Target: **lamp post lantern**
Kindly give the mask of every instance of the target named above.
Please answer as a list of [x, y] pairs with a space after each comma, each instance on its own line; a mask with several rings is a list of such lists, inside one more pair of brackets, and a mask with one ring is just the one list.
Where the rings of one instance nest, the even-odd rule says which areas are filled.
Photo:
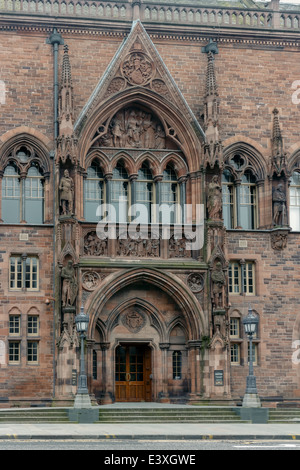
[[91, 407], [91, 402], [87, 386], [87, 378], [85, 370], [84, 347], [84, 339], [88, 328], [89, 318], [84, 312], [83, 306], [81, 306], [80, 312], [75, 318], [76, 331], [80, 334], [81, 344], [80, 369], [79, 381], [76, 395], [74, 403], [74, 408], [87, 408]]
[[246, 390], [243, 401], [243, 407], [260, 407], [261, 405], [260, 400], [258, 396], [256, 384], [256, 379], [254, 375], [253, 366], [253, 347], [252, 343], [254, 334], [257, 332], [258, 326], [258, 316], [253, 313], [251, 306], [249, 306], [247, 315], [243, 320], [244, 329], [249, 339], [249, 373], [247, 377]]

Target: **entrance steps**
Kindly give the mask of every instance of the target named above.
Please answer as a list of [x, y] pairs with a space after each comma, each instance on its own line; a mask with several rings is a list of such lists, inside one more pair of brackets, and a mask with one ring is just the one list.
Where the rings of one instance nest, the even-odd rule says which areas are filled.
[[[91, 407], [98, 410], [96, 411], [98, 419], [93, 423], [193, 423], [238, 423], [248, 422], [243, 420], [229, 407], [195, 407], [187, 405], [175, 406], [149, 406], [145, 407], [141, 406], [132, 406], [132, 403], [129, 407], [125, 405], [114, 408], [109, 406]], [[16, 423], [21, 424], [32, 423], [50, 423], [54, 424], [65, 423], [69, 423], [73, 421], [69, 416], [69, 408], [48, 408], [32, 408], [0, 409], [0, 423]]]
[[46, 408], [40, 409], [33, 408], [15, 409], [9, 408], [11, 409], [0, 410], [0, 423], [17, 423], [21, 424], [32, 423], [51, 423], [55, 424], [64, 423], [69, 423], [68, 410], [63, 408]]
[[99, 411], [99, 423], [170, 423], [174, 422], [178, 423], [182, 422], [187, 423], [221, 423], [247, 422], [242, 420], [234, 411], [227, 407], [215, 407], [195, 408], [187, 405], [186, 407], [176, 408], [177, 407], [169, 408], [126, 408], [110, 409], [105, 409], [101, 407]]
[[300, 408], [269, 408], [269, 417], [268, 422], [271, 423], [300, 423]]

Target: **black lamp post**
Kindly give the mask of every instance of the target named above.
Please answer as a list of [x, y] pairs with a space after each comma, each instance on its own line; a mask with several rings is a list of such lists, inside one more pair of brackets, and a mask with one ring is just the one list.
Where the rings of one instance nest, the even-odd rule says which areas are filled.
[[80, 312], [75, 318], [75, 322], [77, 331], [80, 335], [81, 341], [80, 371], [79, 380], [77, 391], [74, 404], [74, 407], [81, 408], [86, 408], [91, 406], [91, 403], [87, 386], [87, 378], [85, 370], [84, 347], [84, 340], [88, 328], [89, 318], [84, 312], [84, 308], [85, 307], [81, 306]]
[[253, 358], [252, 353], [253, 349], [252, 344], [254, 334], [257, 332], [259, 320], [258, 321], [258, 316], [253, 313], [251, 306], [249, 306], [247, 315], [243, 320], [244, 329], [249, 339], [249, 374], [247, 378], [246, 386], [246, 390], [243, 401], [243, 406], [248, 407], [260, 407], [261, 405], [260, 400], [257, 393], [256, 380], [253, 369]]

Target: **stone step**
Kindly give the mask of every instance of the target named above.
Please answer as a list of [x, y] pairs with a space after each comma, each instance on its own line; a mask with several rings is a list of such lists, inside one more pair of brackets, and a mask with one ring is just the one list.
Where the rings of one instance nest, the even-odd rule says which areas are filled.
[[[237, 420], [225, 419], [227, 420], [214, 419], [192, 420], [194, 421], [188, 420], [186, 420], [182, 421], [174, 419], [175, 420], [166, 419], [164, 421], [160, 420], [156, 421], [152, 420], [146, 421], [148, 423], [159, 424], [178, 423], [193, 424], [218, 423], [239, 423], [248, 423], [251, 421], [241, 420]], [[124, 421], [112, 420], [102, 420], [97, 423], [100, 424], [106, 424], [104, 423], [110, 424], [108, 423], [115, 424], [124, 424]], [[129, 420], [125, 422], [128, 423], [145, 423], [145, 420]]]
[[117, 417], [121, 416], [125, 418], [129, 416], [158, 416], [156, 417], [165, 416], [188, 416], [192, 418], [194, 417], [203, 416], [235, 416], [235, 412], [227, 413], [218, 412], [198, 413], [187, 413], [183, 412], [163, 413], [145, 413], [142, 411], [136, 411], [132, 413], [126, 413], [128, 412], [122, 413], [123, 412], [119, 413], [112, 412], [114, 413], [109, 413], [100, 411], [100, 416], [107, 417], [112, 417], [116, 416]]
[[66, 410], [64, 409], [57, 410], [49, 409], [38, 410], [34, 409], [25, 409], [16, 410], [10, 409], [8, 410], [0, 410], [0, 423], [34, 423], [38, 422], [47, 423], [64, 423], [69, 422], [68, 414]]
[[298, 408], [293, 409], [293, 408], [282, 408], [278, 409], [270, 409], [269, 412], [269, 418], [268, 422], [273, 423], [285, 423], [300, 422], [300, 409]]
[[206, 411], [200, 411], [202, 412], [197, 411], [193, 412], [194, 411], [185, 411], [177, 410], [167, 411], [159, 410], [161, 411], [151, 410], [134, 410], [126, 411], [128, 410], [112, 411], [106, 411], [100, 410], [99, 412], [102, 414], [112, 415], [113, 414], [117, 415], [122, 414], [126, 415], [131, 414], [137, 414], [141, 413], [150, 415], [154, 414], [159, 415], [166, 414], [166, 413], [171, 415], [174, 414], [184, 414], [193, 416], [194, 415], [221, 414], [228, 415], [233, 413], [234, 412], [229, 410], [227, 411], [218, 410]]

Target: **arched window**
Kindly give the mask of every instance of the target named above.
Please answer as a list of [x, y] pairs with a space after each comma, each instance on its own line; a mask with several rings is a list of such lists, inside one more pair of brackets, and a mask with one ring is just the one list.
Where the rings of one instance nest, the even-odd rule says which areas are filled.
[[180, 207], [179, 186], [176, 173], [172, 167], [169, 164], [163, 172], [163, 177], [162, 181], [160, 185], [160, 214], [161, 220], [165, 223], [175, 223], [179, 222], [179, 211]]
[[291, 178], [290, 191], [290, 225], [293, 231], [300, 231], [300, 174], [298, 171], [294, 171]]
[[152, 174], [148, 164], [144, 163], [138, 172], [138, 178], [136, 182], [136, 192], [135, 203], [144, 206], [144, 210], [141, 211], [139, 215], [139, 221], [146, 224], [153, 222], [153, 212], [152, 214], [154, 199], [154, 186]]
[[21, 215], [21, 198], [20, 179], [19, 172], [16, 166], [11, 163], [5, 169], [3, 177], [2, 186], [2, 220], [6, 223], [19, 223]]
[[116, 214], [116, 222], [123, 223], [127, 222], [128, 215], [129, 193], [129, 181], [128, 174], [122, 162], [118, 162], [117, 166], [113, 169], [113, 177], [111, 183], [111, 204], [114, 206]]
[[44, 220], [44, 182], [43, 177], [37, 165], [34, 165], [29, 168], [27, 175], [25, 179], [25, 219], [27, 223], [36, 224], [42, 224]]
[[249, 169], [243, 172], [242, 167], [240, 163], [240, 159], [233, 159], [231, 161], [232, 172], [229, 168], [225, 169], [222, 176], [222, 185], [223, 213], [224, 223], [227, 229], [241, 228], [247, 230], [256, 229], [258, 224], [257, 221], [258, 217], [257, 210], [257, 200], [256, 179]]
[[85, 185], [84, 198], [85, 203], [84, 207], [86, 220], [92, 222], [98, 221], [99, 217], [96, 216], [98, 206], [104, 202], [104, 176], [101, 169], [99, 164], [95, 160], [87, 170], [87, 177], [85, 181]]
[[45, 181], [50, 175], [47, 158], [45, 154], [38, 155], [30, 145], [20, 145], [18, 144], [8, 150], [7, 154], [2, 156], [2, 161], [6, 161], [4, 168], [2, 183], [1, 220], [5, 223], [18, 223], [43, 224], [45, 219], [44, 210], [45, 203], [44, 199], [45, 195], [44, 185]]

